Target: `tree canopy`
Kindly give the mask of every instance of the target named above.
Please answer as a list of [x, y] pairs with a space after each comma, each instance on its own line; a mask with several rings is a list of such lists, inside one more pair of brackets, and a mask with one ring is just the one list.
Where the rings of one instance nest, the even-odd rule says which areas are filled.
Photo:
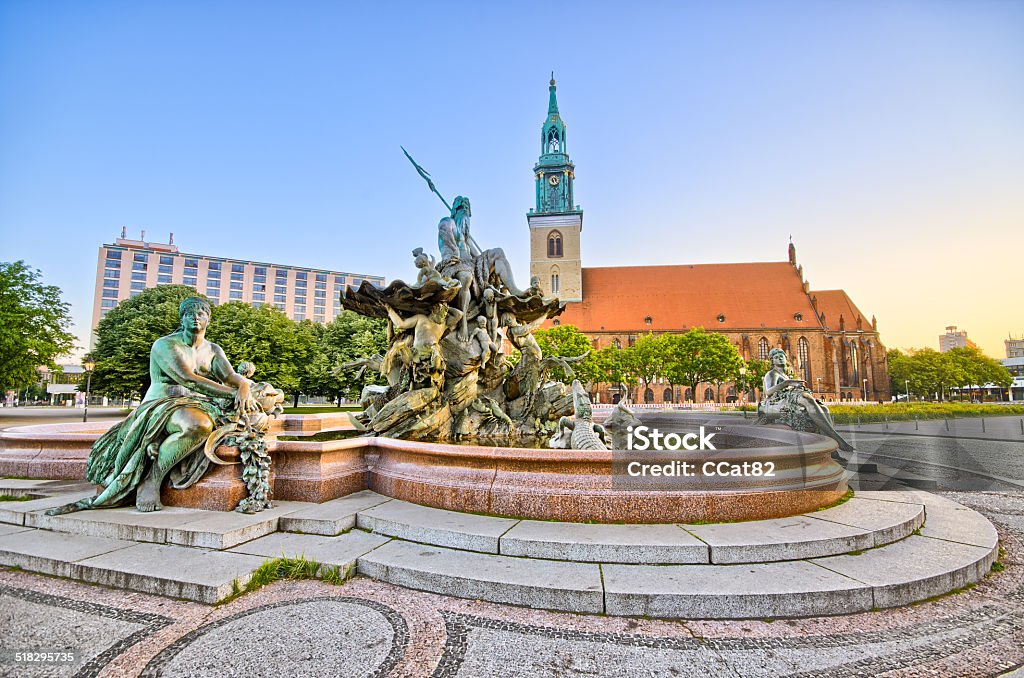
[[735, 346], [723, 334], [706, 332], [703, 328], [694, 328], [681, 335], [664, 335], [666, 347], [666, 375], [671, 383], [688, 385], [696, 395], [698, 383], [722, 383], [739, 380], [739, 369], [745, 365]]
[[356, 399], [364, 384], [381, 383], [382, 379], [377, 371], [368, 368], [360, 378], [358, 369], [339, 371], [339, 366], [347, 362], [376, 354], [382, 354], [387, 350], [386, 321], [382, 319], [366, 317], [350, 311], [345, 311], [325, 326], [320, 334], [315, 357], [309, 365], [302, 386], [303, 392], [316, 395], [329, 396], [340, 402], [341, 397]]
[[944, 353], [928, 348], [911, 350], [906, 353], [894, 349], [887, 352], [892, 393], [909, 393], [920, 396], [944, 398], [950, 389], [991, 384], [1005, 388], [1012, 384], [1012, 374], [997, 361], [985, 355], [978, 348], [956, 348]]
[[298, 393], [303, 375], [315, 356], [322, 327], [310, 321], [294, 322], [275, 306], [265, 305], [258, 308], [240, 301], [232, 301], [214, 308], [207, 337], [223, 349], [227, 357], [236, 368], [240, 361], [251, 361], [256, 367], [255, 380], [268, 382], [288, 393]]
[[69, 331], [70, 323], [70, 306], [61, 299], [59, 287], [43, 284], [41, 272], [27, 266], [24, 261], [0, 262], [0, 395], [8, 389], [17, 389], [37, 381], [36, 368], [45, 365], [55, 369], [55, 358], [70, 352], [74, 348], [76, 339]]
[[[575, 377], [584, 383], [593, 383], [599, 380], [601, 372], [597, 365], [597, 360], [593, 353], [591, 341], [585, 334], [573, 325], [561, 325], [555, 327], [535, 331], [534, 335], [541, 349], [544, 356], [576, 357], [584, 354], [588, 354], [586, 358], [572, 365]], [[567, 377], [560, 368], [551, 372], [551, 378], [566, 381]]]
[[152, 344], [159, 338], [176, 330], [179, 325], [178, 308], [181, 300], [197, 294], [193, 288], [182, 285], [163, 285], [142, 291], [139, 295], [121, 302], [100, 320], [96, 330], [96, 342], [90, 355], [96, 365], [92, 380], [92, 392], [103, 395], [117, 395], [142, 394], [149, 388], [149, 355]]

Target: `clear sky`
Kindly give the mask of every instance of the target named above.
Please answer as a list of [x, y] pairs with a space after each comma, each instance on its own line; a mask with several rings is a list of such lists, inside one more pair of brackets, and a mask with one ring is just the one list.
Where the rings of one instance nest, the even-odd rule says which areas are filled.
[[947, 324], [959, 325], [992, 356], [1003, 357], [1002, 338], [1024, 330], [1024, 2], [959, 1], [649, 2], [442, 3], [438, 2], [55, 2], [0, 1], [0, 260], [24, 259], [65, 291], [83, 343], [88, 335], [97, 248], [127, 228], [161, 241], [172, 231], [182, 251], [411, 278], [413, 247], [435, 248], [437, 221], [445, 212], [399, 151], [404, 144], [447, 194], [472, 197], [475, 238], [486, 247], [503, 246], [524, 280], [529, 266], [526, 212], [533, 204], [532, 164], [537, 160], [550, 71], [555, 70], [561, 112], [568, 125], [568, 149], [577, 167], [576, 196], [584, 211], [584, 266], [783, 260], [791, 233], [810, 284], [817, 289], [845, 288], [865, 313], [877, 315], [883, 340], [892, 347], [932, 346]]

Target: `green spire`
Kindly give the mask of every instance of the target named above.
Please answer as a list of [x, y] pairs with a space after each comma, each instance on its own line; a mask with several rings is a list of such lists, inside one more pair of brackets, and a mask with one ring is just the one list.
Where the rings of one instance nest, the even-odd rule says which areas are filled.
[[549, 102], [548, 115], [558, 117], [559, 113], [558, 110], [556, 94], [556, 82], [552, 71], [549, 89]]
[[540, 142], [540, 156], [534, 168], [536, 183], [536, 204], [535, 213], [564, 213], [576, 211], [573, 194], [574, 166], [567, 152], [567, 132], [566, 125], [559, 114], [556, 95], [556, 82], [552, 71], [549, 87], [549, 102], [548, 111], [541, 129]]

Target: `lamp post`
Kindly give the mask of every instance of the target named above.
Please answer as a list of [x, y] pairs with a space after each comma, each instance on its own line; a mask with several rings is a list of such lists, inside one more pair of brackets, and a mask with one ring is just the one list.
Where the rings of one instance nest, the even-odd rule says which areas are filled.
[[909, 384], [909, 380], [907, 379], [906, 378], [905, 382], [907, 401], [908, 404], [910, 401]]
[[821, 384], [822, 378], [817, 376], [816, 380], [817, 392], [818, 396], [818, 400], [821, 400]]
[[863, 380], [863, 399], [866, 403], [867, 399], [867, 384], [868, 380], [866, 378], [864, 379]]
[[747, 397], [745, 380], [745, 376], [748, 371], [745, 365], [739, 368], [739, 372], [741, 379], [741, 389], [743, 393], [743, 402], [741, 406], [741, 411], [742, 409], [744, 419], [747, 419], [747, 412], [745, 408], [747, 403]]
[[90, 359], [88, 358], [83, 362], [83, 366], [86, 371], [87, 377], [87, 386], [84, 406], [83, 423], [87, 423], [89, 399], [91, 388], [91, 374], [96, 364]]

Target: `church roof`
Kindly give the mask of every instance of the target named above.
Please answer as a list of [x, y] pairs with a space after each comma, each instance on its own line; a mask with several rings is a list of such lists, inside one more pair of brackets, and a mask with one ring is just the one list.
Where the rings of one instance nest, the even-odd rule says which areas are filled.
[[[586, 332], [612, 332], [681, 331], [700, 326], [710, 331], [751, 330], [766, 328], [804, 330], [821, 329], [797, 270], [787, 262], [582, 268], [583, 302], [569, 303], [560, 318], [561, 323], [574, 325]], [[648, 316], [652, 319], [649, 325], [645, 321]]]
[[824, 324], [827, 329], [838, 332], [840, 316], [844, 317], [845, 330], [857, 330], [856, 321], [859, 316], [862, 320], [861, 329], [866, 331], [871, 329], [871, 320], [860, 311], [844, 290], [825, 290], [821, 291], [811, 291], [810, 295], [816, 298], [818, 311], [825, 314]]

